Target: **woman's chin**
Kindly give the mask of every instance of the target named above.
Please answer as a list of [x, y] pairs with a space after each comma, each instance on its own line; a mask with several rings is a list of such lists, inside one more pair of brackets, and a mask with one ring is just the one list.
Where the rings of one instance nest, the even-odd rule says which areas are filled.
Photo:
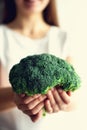
[[[41, 10], [34, 8], [31, 8], [24, 10], [24, 14], [27, 15], [40, 13], [43, 12]], [[23, 10], [22, 11], [23, 13]]]
[[31, 3], [30, 0], [24, 0], [24, 6], [25, 10], [31, 12], [29, 13], [36, 12], [40, 11], [41, 3], [39, 0], [31, 0]]
[[31, 8], [29, 9], [33, 8], [36, 8], [40, 6], [41, 2], [40, 0], [24, 0], [24, 6], [27, 8]]

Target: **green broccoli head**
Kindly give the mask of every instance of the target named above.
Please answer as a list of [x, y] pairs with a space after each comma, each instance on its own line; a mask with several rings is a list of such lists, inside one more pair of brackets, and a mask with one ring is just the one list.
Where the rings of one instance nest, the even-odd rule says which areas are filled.
[[46, 94], [48, 90], [56, 86], [61, 86], [62, 89], [66, 91], [73, 91], [79, 88], [80, 86], [81, 81], [80, 78], [75, 71], [75, 70], [72, 65], [69, 64], [69, 63], [62, 59], [50, 54], [38, 54], [40, 55], [36, 55], [28, 56], [21, 60], [19, 64], [14, 65], [10, 71], [9, 75], [9, 79], [14, 91], [19, 94], [26, 93], [24, 94], [31, 95], [38, 94], [38, 93], [42, 94]]

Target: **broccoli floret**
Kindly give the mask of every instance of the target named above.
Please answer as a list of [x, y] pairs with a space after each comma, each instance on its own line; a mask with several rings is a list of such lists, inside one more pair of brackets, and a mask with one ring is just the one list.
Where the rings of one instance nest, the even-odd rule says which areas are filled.
[[41, 94], [46, 94], [48, 90], [54, 87], [60, 85], [63, 90], [68, 91], [74, 91], [80, 87], [81, 80], [80, 79], [80, 78], [71, 64], [70, 64], [64, 60], [53, 55], [44, 53], [45, 54], [43, 54], [28, 56], [22, 59], [19, 64], [14, 65], [10, 71], [9, 76], [9, 80], [12, 85], [13, 89], [16, 93], [20, 94], [24, 93], [28, 95], [32, 95], [40, 93]]

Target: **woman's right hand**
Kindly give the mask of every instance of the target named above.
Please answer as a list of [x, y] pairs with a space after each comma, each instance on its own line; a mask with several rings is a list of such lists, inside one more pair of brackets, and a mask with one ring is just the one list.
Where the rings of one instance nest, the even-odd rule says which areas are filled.
[[15, 93], [14, 96], [14, 100], [18, 108], [19, 109], [24, 113], [28, 115], [31, 119], [34, 123], [35, 122], [41, 117], [43, 113], [42, 109], [44, 106], [44, 100], [46, 99], [46, 95], [36, 94], [38, 95], [30, 96], [26, 96], [25, 94], [19, 95]]

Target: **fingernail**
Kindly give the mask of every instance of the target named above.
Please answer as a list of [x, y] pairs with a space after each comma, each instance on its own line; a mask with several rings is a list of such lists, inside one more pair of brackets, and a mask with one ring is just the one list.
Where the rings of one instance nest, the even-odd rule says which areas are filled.
[[46, 98], [48, 96], [45, 95], [42, 97]]
[[64, 91], [62, 89], [58, 89], [58, 92], [61, 93]]
[[52, 88], [51, 92], [52, 91], [53, 93], [56, 89], [57, 88]]
[[37, 96], [41, 96], [41, 94], [37, 94]]
[[22, 99], [25, 95], [26, 94], [21, 94], [20, 96]]
[[36, 94], [33, 96], [37, 97], [42, 95], [41, 94]]
[[55, 90], [53, 89], [55, 88], [51, 88], [51, 91]]

